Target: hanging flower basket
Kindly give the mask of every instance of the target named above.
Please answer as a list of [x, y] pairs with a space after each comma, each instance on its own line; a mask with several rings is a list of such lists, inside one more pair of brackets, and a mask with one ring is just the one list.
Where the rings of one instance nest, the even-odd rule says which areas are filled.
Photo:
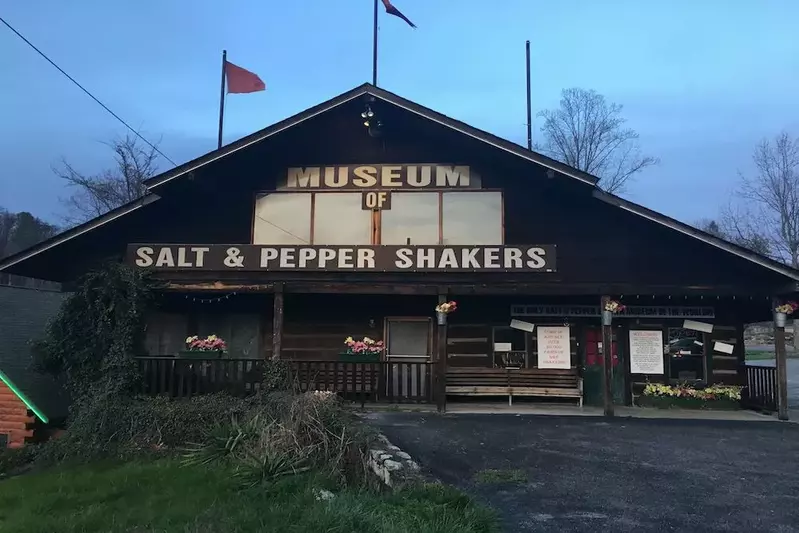
[[787, 316], [792, 314], [799, 308], [799, 304], [793, 301], [789, 301], [776, 307], [774, 310], [774, 316], [775, 326], [783, 328], [786, 326]]
[[438, 325], [446, 325], [447, 321], [447, 316], [448, 314], [457, 310], [457, 302], [453, 301], [449, 301], [440, 304], [435, 307], [436, 316]]
[[608, 326], [612, 325], [612, 320], [614, 314], [622, 312], [626, 307], [617, 301], [613, 300], [608, 300], [602, 310], [602, 326]]

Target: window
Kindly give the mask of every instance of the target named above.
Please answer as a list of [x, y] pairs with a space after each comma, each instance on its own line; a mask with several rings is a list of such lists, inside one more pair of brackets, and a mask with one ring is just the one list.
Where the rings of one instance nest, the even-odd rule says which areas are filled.
[[394, 192], [391, 196], [391, 209], [381, 211], [381, 244], [388, 245], [426, 245], [439, 243], [439, 193], [404, 193]]
[[503, 368], [512, 367], [527, 367], [527, 332], [505, 326], [495, 326], [493, 329], [493, 344], [492, 349], [494, 353], [494, 366]]
[[396, 319], [387, 319], [387, 356], [392, 357], [428, 357], [430, 353], [430, 320], [426, 319], [418, 320]]
[[311, 242], [311, 194], [303, 193], [279, 193], [260, 196], [256, 200], [254, 221], [253, 244], [305, 244]]
[[484, 191], [486, 192], [446, 192], [442, 194], [442, 228], [443, 244], [450, 245], [503, 244], [503, 225], [502, 192]]
[[313, 243], [324, 245], [367, 245], [372, 243], [371, 228], [372, 211], [362, 209], [362, 192], [354, 193], [325, 193], [315, 194]]
[[681, 328], [668, 328], [668, 345], [669, 377], [674, 380], [685, 381], [703, 380], [705, 376], [704, 345], [704, 333]]

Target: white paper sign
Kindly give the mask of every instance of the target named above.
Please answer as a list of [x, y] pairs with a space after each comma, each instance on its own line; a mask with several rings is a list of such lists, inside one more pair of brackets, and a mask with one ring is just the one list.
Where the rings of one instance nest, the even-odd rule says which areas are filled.
[[559, 326], [539, 326], [537, 330], [538, 368], [567, 369], [571, 369], [570, 333], [569, 327]]
[[630, 358], [631, 374], [664, 374], [663, 332], [660, 330], [630, 330], [629, 334], [630, 338]]
[[512, 319], [510, 323], [510, 327], [512, 328], [530, 332], [533, 332], [535, 327], [534, 324], [520, 320]]
[[512, 343], [494, 343], [494, 351], [497, 352], [510, 352], [512, 349]]
[[728, 354], [733, 354], [734, 350], [734, 345], [722, 342], [714, 342], [714, 350], [720, 352]]
[[701, 322], [690, 320], [685, 320], [683, 326], [684, 329], [688, 329], [707, 333], [711, 333], [713, 330], [713, 325], [708, 323]]

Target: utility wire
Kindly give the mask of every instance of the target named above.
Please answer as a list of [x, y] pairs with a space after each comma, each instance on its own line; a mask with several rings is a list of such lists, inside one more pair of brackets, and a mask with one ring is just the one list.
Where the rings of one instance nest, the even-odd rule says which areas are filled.
[[4, 19], [0, 16], [0, 21], [28, 45], [79, 88], [135, 135], [153, 149], [153, 150], [175, 166], [177, 166], [177, 164], [146, 139], [137, 131], [133, 128], [72, 77], [27, 39]]

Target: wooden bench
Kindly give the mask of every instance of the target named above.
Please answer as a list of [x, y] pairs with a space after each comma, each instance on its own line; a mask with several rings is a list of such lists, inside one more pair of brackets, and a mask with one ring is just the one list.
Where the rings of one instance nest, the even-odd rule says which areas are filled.
[[484, 396], [508, 396], [509, 406], [514, 396], [567, 398], [577, 399], [581, 408], [583, 401], [582, 379], [577, 375], [576, 369], [565, 370], [553, 369], [513, 369], [491, 368], [448, 368], [446, 376], [446, 394], [451, 395]]

